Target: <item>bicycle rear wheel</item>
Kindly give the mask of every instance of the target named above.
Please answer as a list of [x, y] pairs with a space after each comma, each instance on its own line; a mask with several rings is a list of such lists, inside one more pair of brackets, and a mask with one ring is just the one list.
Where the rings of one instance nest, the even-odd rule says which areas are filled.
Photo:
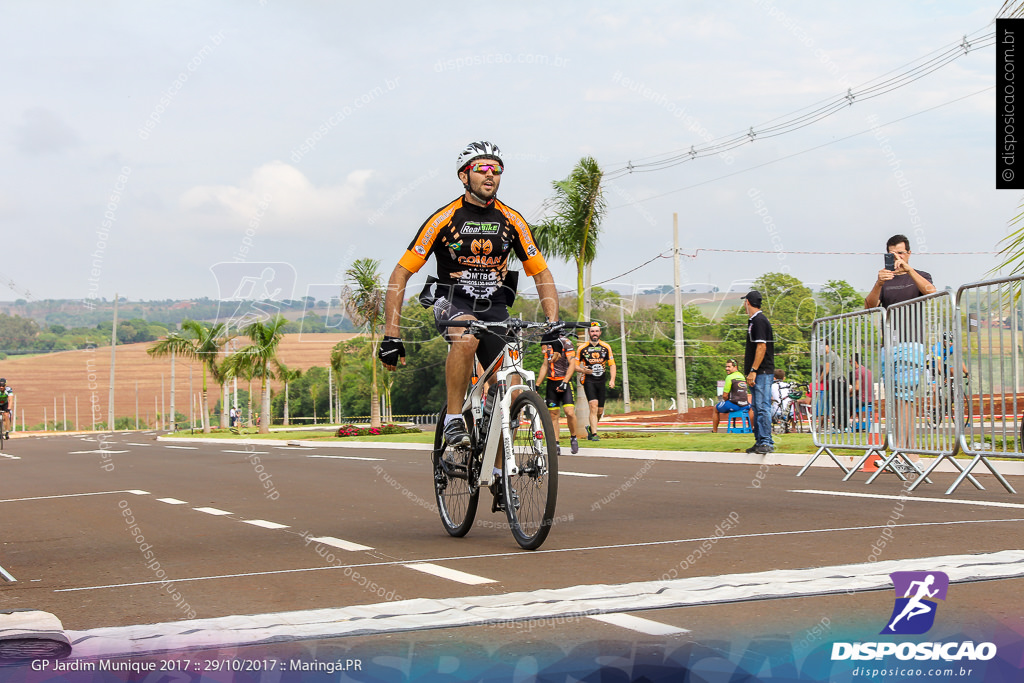
[[[456, 537], [465, 536], [471, 528], [475, 518], [479, 496], [479, 489], [478, 485], [479, 469], [475, 464], [471, 448], [451, 448], [446, 445], [443, 433], [446, 404], [440, 412], [435, 434], [434, 447], [432, 459], [435, 496], [442, 524], [449, 535]], [[467, 426], [471, 429], [472, 425], [467, 416]]]
[[557, 457], [558, 453], [557, 436], [550, 414], [540, 396], [534, 391], [523, 391], [512, 403], [509, 427], [513, 432], [513, 459], [518, 472], [514, 475], [503, 477], [506, 512], [514, 538], [522, 548], [531, 550], [540, 547], [550, 531], [556, 505], [558, 470]]

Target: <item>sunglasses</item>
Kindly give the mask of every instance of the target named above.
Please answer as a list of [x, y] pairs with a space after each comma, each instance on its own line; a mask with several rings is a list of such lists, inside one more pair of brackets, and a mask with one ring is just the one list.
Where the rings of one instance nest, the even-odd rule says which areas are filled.
[[491, 170], [495, 175], [501, 175], [503, 172], [503, 165], [491, 163], [487, 164], [478, 163], [471, 166], [471, 171], [483, 174]]

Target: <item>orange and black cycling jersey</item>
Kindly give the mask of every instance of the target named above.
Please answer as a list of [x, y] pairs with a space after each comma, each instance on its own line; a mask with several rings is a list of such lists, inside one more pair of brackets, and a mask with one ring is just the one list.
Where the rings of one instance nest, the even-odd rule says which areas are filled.
[[573, 355], [573, 343], [567, 338], [562, 336], [563, 351], [560, 353], [553, 352], [549, 346], [543, 346], [543, 356], [548, 365], [548, 370], [547, 379], [553, 381], [561, 381], [565, 380], [568, 373], [569, 363], [569, 358]]
[[581, 368], [594, 369], [598, 366], [602, 369], [593, 375], [582, 373], [583, 381], [604, 381], [606, 371], [615, 364], [612, 350], [609, 344], [603, 341], [594, 342], [588, 341], [580, 347], [577, 353], [578, 364]]
[[464, 201], [462, 196], [430, 215], [419, 229], [399, 263], [410, 272], [418, 272], [432, 253], [437, 259], [437, 278], [440, 284], [450, 286], [450, 298], [496, 300], [508, 270], [509, 256], [513, 250], [523, 264], [525, 273], [532, 277], [548, 267], [535, 242], [526, 220], [516, 211], [496, 200], [489, 207], [481, 207]]

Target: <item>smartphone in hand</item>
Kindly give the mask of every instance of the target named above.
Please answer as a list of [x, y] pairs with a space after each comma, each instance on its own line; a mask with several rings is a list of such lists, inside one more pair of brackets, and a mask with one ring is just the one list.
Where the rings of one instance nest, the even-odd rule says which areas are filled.
[[891, 253], [885, 253], [884, 256], [884, 268], [890, 271], [895, 271], [895, 256]]

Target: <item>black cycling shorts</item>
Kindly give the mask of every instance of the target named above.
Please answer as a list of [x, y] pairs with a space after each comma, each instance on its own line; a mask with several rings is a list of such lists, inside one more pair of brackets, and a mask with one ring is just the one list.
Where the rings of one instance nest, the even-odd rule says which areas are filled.
[[591, 376], [587, 376], [583, 384], [584, 392], [588, 402], [598, 400], [598, 406], [603, 408], [606, 400], [606, 382], [601, 380], [594, 381]]
[[[509, 315], [506, 306], [492, 306], [485, 310], [475, 311], [472, 302], [457, 299], [453, 301], [443, 298], [439, 298], [434, 302], [433, 306], [436, 323], [448, 321], [467, 316], [481, 320], [493, 322], [500, 322], [508, 319]], [[500, 335], [504, 331], [504, 327], [495, 334], [484, 333], [480, 335], [476, 354], [478, 359], [485, 369], [501, 354], [506, 344], [505, 340]], [[437, 327], [447, 342], [452, 343], [452, 336], [458, 336], [465, 330], [461, 328], [447, 328]]]
[[574, 405], [575, 401], [572, 388], [571, 382], [566, 383], [568, 387], [563, 391], [559, 392], [558, 388], [563, 382], [563, 380], [554, 380], [548, 379], [546, 382], [546, 403], [549, 409], [557, 409], [564, 405]]

